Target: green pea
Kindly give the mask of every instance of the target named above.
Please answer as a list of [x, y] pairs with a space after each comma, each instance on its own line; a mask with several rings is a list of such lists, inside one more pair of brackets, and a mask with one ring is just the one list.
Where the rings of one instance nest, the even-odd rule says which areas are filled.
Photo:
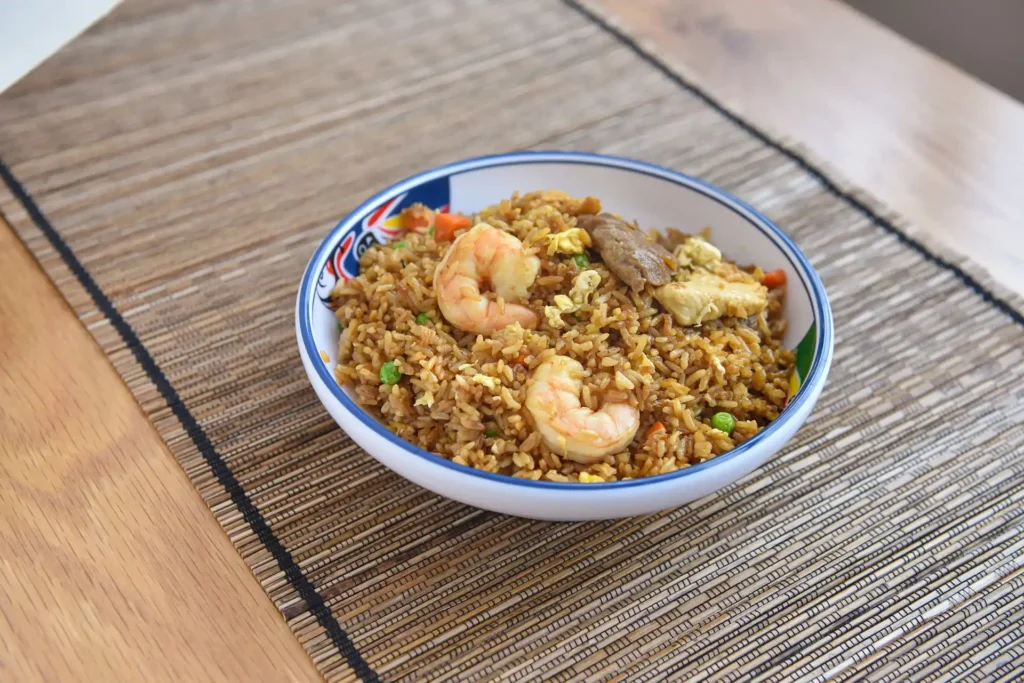
[[416, 315], [415, 320], [416, 324], [423, 325], [430, 321], [427, 313], [421, 312]]
[[485, 437], [490, 438], [495, 438], [499, 436], [499, 431], [496, 429], [487, 429], [484, 433]]
[[589, 265], [590, 261], [588, 256], [584, 253], [573, 255], [572, 259], [576, 265], [578, 267], [582, 269]]
[[711, 419], [711, 426], [714, 428], [726, 433], [727, 435], [731, 435], [735, 427], [735, 419], [731, 414], [724, 412], [718, 412], [713, 415]]
[[398, 368], [395, 361], [388, 361], [382, 365], [379, 374], [381, 382], [388, 385], [395, 385], [400, 381], [402, 374]]
[[344, 328], [340, 320], [338, 320], [337, 322], [336, 320], [337, 330], [340, 332], [342, 332]]
[[398, 249], [403, 248], [407, 246], [407, 243], [403, 240], [399, 240], [401, 241], [396, 242], [392, 245], [394, 249]]

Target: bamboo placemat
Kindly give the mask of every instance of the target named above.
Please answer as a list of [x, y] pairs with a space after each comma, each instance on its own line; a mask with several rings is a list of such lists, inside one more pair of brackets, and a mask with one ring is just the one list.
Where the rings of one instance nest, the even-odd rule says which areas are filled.
[[[128, 3], [0, 99], [0, 207], [101, 345], [324, 675], [331, 680], [774, 678], [1010, 678], [1024, 667], [1024, 536], [1024, 329], [1023, 302], [995, 286], [971, 264], [938, 253], [890, 214], [725, 109], [581, 6], [549, 0], [352, 1], [189, 2]], [[321, 409], [302, 372], [293, 335], [294, 294], [306, 260], [334, 222], [376, 189], [416, 171], [466, 156], [530, 147], [592, 150], [644, 158], [708, 179], [762, 208], [801, 245], [825, 280], [837, 320], [836, 355], [828, 385], [811, 419], [779, 456], [738, 484], [689, 506], [660, 515], [606, 523], [550, 524], [494, 515], [443, 500], [391, 474], [352, 443]]]

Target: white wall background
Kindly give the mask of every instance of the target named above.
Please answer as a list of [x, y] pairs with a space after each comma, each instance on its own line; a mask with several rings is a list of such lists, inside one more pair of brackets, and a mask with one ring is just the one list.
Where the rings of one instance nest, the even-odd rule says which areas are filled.
[[1024, 0], [845, 0], [848, 4], [973, 75], [1024, 103]]
[[109, 12], [121, 0], [0, 0], [0, 89], [1, 93], [97, 20]]

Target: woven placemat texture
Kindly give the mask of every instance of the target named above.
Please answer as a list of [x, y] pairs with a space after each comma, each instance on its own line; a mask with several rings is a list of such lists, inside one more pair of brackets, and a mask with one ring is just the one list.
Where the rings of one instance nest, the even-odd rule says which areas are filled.
[[[1021, 671], [1024, 604], [1024, 304], [992, 286], [972, 264], [938, 255], [796, 155], [718, 107], [710, 93], [690, 87], [584, 8], [555, 0], [352, 0], [273, 0], [258, 2], [166, 0], [125, 5], [0, 98], [0, 208], [101, 345], [320, 670], [329, 680], [621, 680], [686, 679], [1010, 677]], [[370, 193], [411, 173], [467, 156], [532, 147], [597, 151], [638, 157], [705, 178], [761, 208], [798, 242], [826, 282], [838, 329], [833, 370], [817, 408], [793, 441], [766, 466], [718, 494], [665, 514], [606, 523], [552, 524], [490, 514], [439, 498], [391, 474], [349, 440], [319, 405], [301, 369], [294, 338], [294, 297], [306, 260], [334, 223]]]

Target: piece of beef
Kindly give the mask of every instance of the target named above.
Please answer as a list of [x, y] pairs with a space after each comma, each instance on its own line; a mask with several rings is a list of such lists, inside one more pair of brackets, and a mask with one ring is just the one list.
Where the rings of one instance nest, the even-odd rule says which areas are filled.
[[670, 283], [673, 274], [668, 264], [673, 256], [660, 244], [649, 241], [644, 233], [611, 214], [603, 213], [598, 215], [580, 215], [576, 223], [589, 233], [606, 266], [616, 275], [635, 291], [642, 291], [646, 282], [656, 287]]

